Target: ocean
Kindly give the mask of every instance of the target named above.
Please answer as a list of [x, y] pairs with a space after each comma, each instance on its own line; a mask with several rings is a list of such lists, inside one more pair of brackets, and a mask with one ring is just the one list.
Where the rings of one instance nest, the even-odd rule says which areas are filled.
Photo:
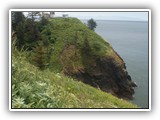
[[[116, 52], [122, 57], [126, 64], [127, 68], [127, 70], [133, 81], [139, 86], [135, 88], [134, 100], [133, 98], [132, 102], [138, 105], [139, 107], [144, 108], [148, 108], [149, 105], [148, 100], [149, 99], [148, 92], [148, 86], [149, 82], [148, 73], [148, 46], [148, 22], [146, 21], [122, 21], [100, 20], [96, 20], [97, 24], [95, 31], [98, 34], [110, 43]], [[82, 21], [85, 22], [87, 21]]]

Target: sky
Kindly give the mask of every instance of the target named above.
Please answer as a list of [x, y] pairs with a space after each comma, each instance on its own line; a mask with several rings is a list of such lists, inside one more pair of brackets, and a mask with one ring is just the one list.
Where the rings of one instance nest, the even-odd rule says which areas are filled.
[[136, 21], [147, 21], [148, 19], [148, 12], [55, 12], [55, 15], [58, 16], [62, 16], [62, 14], [68, 14], [70, 18], [71, 17], [76, 17], [80, 19], [88, 19], [92, 18], [98, 20], [121, 20]]

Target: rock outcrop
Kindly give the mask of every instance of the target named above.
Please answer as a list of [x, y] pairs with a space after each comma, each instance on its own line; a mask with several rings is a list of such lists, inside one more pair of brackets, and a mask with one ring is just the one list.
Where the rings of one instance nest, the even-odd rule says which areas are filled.
[[[126, 99], [128, 100], [133, 99], [134, 89], [137, 85], [131, 80], [131, 76], [127, 72], [125, 63], [121, 57], [112, 49], [112, 51], [110, 51], [110, 55], [105, 56], [101, 57], [93, 58], [89, 56], [88, 55], [87, 61], [82, 61], [84, 62], [91, 61], [93, 62], [87, 63], [89, 66], [75, 69], [75, 67], [74, 69], [71, 61], [70, 68], [64, 67], [63, 70], [64, 68], [64, 74], [71, 76], [85, 83], [97, 88], [101, 89], [101, 90], [112, 94], [120, 98]], [[68, 57], [69, 55], [68, 59], [63, 60], [62, 61], [65, 67], [65, 63], [69, 59], [75, 58], [76, 57], [75, 54], [74, 46], [73, 45], [63, 50], [61, 58], [65, 55], [65, 59], [67, 55]]]
[[87, 73], [89, 72], [83, 71], [79, 71], [79, 73], [75, 74], [75, 77], [84, 82], [85, 83], [89, 84], [95, 87], [99, 88], [104, 91], [108, 92], [118, 97], [126, 99], [132, 99], [133, 97], [134, 91], [134, 87], [136, 87], [136, 85], [131, 79], [130, 75], [127, 73], [125, 64], [124, 62], [122, 66], [116, 66], [116, 65], [113, 61], [113, 59], [104, 58], [100, 58], [96, 60], [96, 65], [97, 66], [93, 67], [93, 72]]
[[75, 18], [58, 18], [52, 20], [52, 29], [53, 29], [52, 33], [55, 39], [54, 47], [54, 51], [52, 57], [52, 62], [51, 64], [53, 68], [56, 68], [56, 71], [63, 73], [68, 76], [74, 77], [75, 78], [85, 83], [110, 93], [121, 98], [128, 99], [132, 99], [133, 97], [134, 91], [134, 87], [136, 87], [136, 84], [132, 81], [131, 77], [127, 72], [125, 63], [121, 57], [117, 54], [109, 43], [100, 36], [93, 31], [91, 30], [84, 24], [79, 20]]

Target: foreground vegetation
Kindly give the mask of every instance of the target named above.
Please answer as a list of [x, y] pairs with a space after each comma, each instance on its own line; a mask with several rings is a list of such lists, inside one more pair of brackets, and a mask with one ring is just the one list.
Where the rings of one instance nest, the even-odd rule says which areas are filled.
[[110, 94], [103, 92], [102, 91], [85, 84], [74, 79], [69, 77], [67, 77], [62, 74], [58, 73], [54, 73], [47, 69], [43, 71], [39, 70], [38, 68], [26, 61], [26, 58], [28, 54], [26, 51], [18, 51], [14, 45], [13, 43], [12, 48], [12, 108], [137, 108], [137, 106], [129, 102], [115, 97]]
[[[12, 20], [12, 79], [11, 83], [12, 87], [12, 108], [137, 108], [137, 106], [127, 101], [118, 98], [108, 93], [100, 91], [100, 89], [94, 88], [89, 85], [85, 84], [70, 76], [80, 71], [84, 73], [92, 73], [96, 62], [97, 58], [114, 58], [114, 64], [117, 66], [121, 66], [123, 61], [119, 58], [112, 48], [111, 45], [98, 35], [92, 30], [87, 27], [79, 20], [75, 18], [61, 18], [47, 19], [43, 18], [39, 21], [35, 21], [34, 16], [40, 13], [36, 12], [30, 12], [28, 19], [20, 12], [13, 12], [12, 15], [13, 19]], [[89, 78], [86, 80], [96, 82]]]

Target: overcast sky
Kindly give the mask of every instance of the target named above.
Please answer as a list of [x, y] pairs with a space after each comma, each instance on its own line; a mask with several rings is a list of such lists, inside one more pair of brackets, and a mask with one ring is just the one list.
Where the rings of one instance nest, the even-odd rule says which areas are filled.
[[70, 18], [71, 17], [76, 17], [80, 19], [91, 19], [89, 18], [104, 20], [123, 20], [138, 21], [147, 21], [148, 19], [148, 12], [56, 12], [54, 13], [58, 16], [62, 16], [62, 14], [68, 14]]

